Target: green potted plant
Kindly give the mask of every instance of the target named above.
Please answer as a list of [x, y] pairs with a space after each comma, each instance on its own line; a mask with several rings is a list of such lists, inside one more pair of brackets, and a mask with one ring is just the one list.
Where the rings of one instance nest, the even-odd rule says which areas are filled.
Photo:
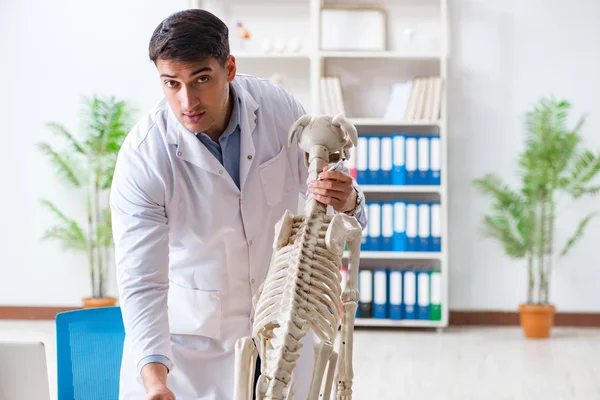
[[41, 204], [56, 217], [57, 223], [45, 232], [43, 239], [59, 241], [64, 249], [86, 254], [91, 286], [91, 295], [83, 300], [83, 307], [98, 307], [116, 305], [116, 298], [106, 294], [106, 285], [107, 269], [112, 258], [113, 244], [110, 209], [108, 203], [108, 194], [111, 184], [118, 152], [130, 128], [127, 104], [122, 101], [118, 101], [113, 97], [104, 98], [95, 95], [84, 99], [83, 118], [83, 127], [81, 137], [77, 138], [62, 125], [52, 121], [46, 125], [52, 133], [64, 139], [66, 146], [62, 151], [55, 150], [50, 144], [45, 142], [38, 144], [40, 150], [54, 166], [60, 178], [73, 189], [80, 192], [87, 206], [87, 219], [82, 224], [71, 218], [52, 202], [46, 199], [41, 199]]
[[567, 254], [584, 234], [584, 230], [596, 213], [592, 211], [574, 227], [574, 234], [558, 249], [555, 242], [556, 222], [559, 215], [557, 208], [586, 195], [596, 195], [600, 190], [600, 186], [590, 184], [600, 170], [600, 155], [582, 147], [583, 137], [579, 134], [586, 117], [581, 117], [573, 127], [568, 127], [568, 116], [572, 106], [569, 102], [545, 96], [526, 115], [526, 128], [525, 146], [518, 158], [519, 186], [513, 189], [494, 174], [489, 173], [473, 181], [475, 188], [490, 198], [490, 211], [483, 217], [484, 235], [499, 241], [508, 257], [526, 260], [528, 279], [527, 300], [519, 306], [520, 322], [526, 336], [532, 338], [545, 338], [549, 336], [554, 320], [555, 306], [550, 300], [549, 290], [552, 271], [557, 259]]

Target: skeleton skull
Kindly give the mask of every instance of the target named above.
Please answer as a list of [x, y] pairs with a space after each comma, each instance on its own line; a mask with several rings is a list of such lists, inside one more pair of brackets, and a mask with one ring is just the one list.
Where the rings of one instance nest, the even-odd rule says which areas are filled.
[[358, 136], [356, 128], [341, 114], [334, 117], [327, 115], [312, 116], [305, 114], [296, 121], [290, 128], [288, 146], [292, 145], [295, 132], [300, 127], [302, 128], [298, 134], [298, 142], [299, 146], [305, 153], [305, 166], [309, 167], [311, 159], [319, 153], [318, 156], [329, 162], [335, 162], [339, 160], [340, 151], [343, 152], [343, 158], [350, 159], [349, 149], [358, 144]]

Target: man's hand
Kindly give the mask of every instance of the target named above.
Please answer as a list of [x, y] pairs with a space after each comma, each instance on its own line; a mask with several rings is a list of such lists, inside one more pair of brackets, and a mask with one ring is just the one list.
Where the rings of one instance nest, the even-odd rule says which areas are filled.
[[352, 177], [338, 170], [329, 171], [327, 165], [319, 175], [317, 180], [310, 182], [308, 189], [308, 193], [312, 195], [318, 201], [327, 205], [331, 205], [337, 212], [346, 212], [352, 210], [356, 207], [357, 198], [357, 194], [352, 185]]
[[143, 367], [141, 372], [142, 378], [147, 395], [145, 400], [176, 400], [175, 396], [168, 388], [166, 384], [168, 370], [166, 366], [160, 363], [148, 363]]
[[175, 395], [165, 386], [158, 386], [154, 388], [150, 388], [150, 391], [147, 391], [147, 395], [146, 400], [176, 400]]

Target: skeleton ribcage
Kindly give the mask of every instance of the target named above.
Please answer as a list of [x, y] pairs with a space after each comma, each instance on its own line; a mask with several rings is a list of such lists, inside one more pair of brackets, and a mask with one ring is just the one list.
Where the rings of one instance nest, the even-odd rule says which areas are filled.
[[341, 260], [327, 249], [325, 243], [325, 236], [330, 218], [325, 221], [317, 221], [307, 224], [303, 222], [302, 217], [295, 217], [289, 243], [277, 250], [255, 310], [255, 321], [252, 337], [256, 337], [258, 332], [270, 324], [275, 324], [290, 316], [292, 308], [296, 308], [297, 316], [312, 329], [321, 340], [333, 341], [340, 323], [341, 279]]

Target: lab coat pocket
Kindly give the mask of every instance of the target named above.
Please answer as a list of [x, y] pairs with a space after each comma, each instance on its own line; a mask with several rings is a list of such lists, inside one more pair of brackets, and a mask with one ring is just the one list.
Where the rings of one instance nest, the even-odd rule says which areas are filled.
[[275, 206], [281, 202], [286, 189], [286, 178], [289, 178], [289, 169], [288, 160], [286, 156], [286, 147], [284, 146], [278, 154], [274, 157], [261, 164], [259, 168], [260, 177], [266, 201], [269, 206]]
[[220, 335], [221, 325], [221, 290], [203, 290], [184, 287], [170, 280], [170, 286], [168, 298], [168, 309], [170, 330], [171, 334], [192, 335], [203, 336], [218, 339]]

